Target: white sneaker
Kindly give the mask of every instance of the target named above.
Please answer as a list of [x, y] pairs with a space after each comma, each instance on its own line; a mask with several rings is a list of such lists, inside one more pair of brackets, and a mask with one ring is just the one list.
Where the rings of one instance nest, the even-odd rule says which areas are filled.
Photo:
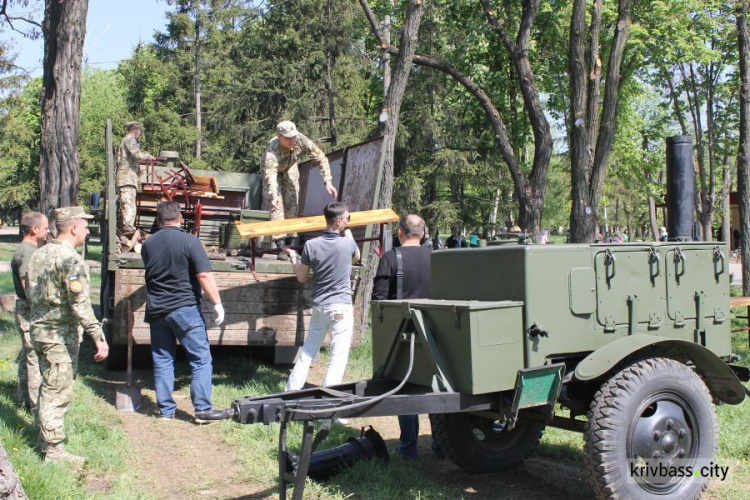
[[349, 423], [349, 419], [345, 418], [334, 418], [333, 422], [336, 423], [343, 425], [348, 425]]

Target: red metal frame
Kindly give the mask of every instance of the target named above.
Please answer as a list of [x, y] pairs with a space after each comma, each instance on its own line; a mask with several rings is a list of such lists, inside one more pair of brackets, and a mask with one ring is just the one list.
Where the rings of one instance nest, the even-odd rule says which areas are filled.
[[[186, 220], [191, 216], [193, 220], [192, 234], [199, 237], [203, 213], [203, 205], [199, 196], [190, 196], [201, 191], [190, 186], [195, 180], [187, 164], [180, 160], [180, 169], [166, 171], [167, 177], [163, 178], [156, 174], [155, 167], [158, 162], [167, 162], [167, 157], [157, 157], [153, 159], [141, 160], [141, 164], [146, 166], [146, 180], [144, 184], [150, 187], [157, 187], [168, 200], [173, 201], [176, 193], [181, 190], [184, 199], [182, 211]], [[136, 225], [140, 228], [140, 219], [141, 197], [140, 192], [137, 197], [137, 214]], [[191, 198], [195, 199], [194, 203]]]

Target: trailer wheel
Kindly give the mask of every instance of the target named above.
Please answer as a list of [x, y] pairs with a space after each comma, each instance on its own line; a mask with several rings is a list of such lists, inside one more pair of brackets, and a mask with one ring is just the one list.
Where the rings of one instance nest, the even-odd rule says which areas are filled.
[[466, 413], [430, 414], [433, 433], [446, 456], [463, 470], [474, 473], [494, 472], [518, 466], [527, 458], [539, 442], [546, 425], [542, 422], [519, 420], [512, 430], [507, 429], [506, 422]]
[[[631, 498], [652, 499], [664, 497], [686, 499], [698, 498], [707, 487], [709, 479], [694, 474], [713, 460], [716, 454], [718, 429], [715, 411], [709, 391], [699, 376], [687, 366], [675, 360], [663, 358], [649, 358], [634, 363], [613, 376], [596, 393], [590, 407], [584, 437], [584, 457], [588, 478], [598, 498], [626, 499]], [[644, 468], [646, 459], [655, 468], [663, 467], [655, 478]]]

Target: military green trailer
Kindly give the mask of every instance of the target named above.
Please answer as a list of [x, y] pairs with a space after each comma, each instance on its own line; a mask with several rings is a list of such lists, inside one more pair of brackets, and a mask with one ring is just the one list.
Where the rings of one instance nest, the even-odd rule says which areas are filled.
[[[290, 363], [304, 340], [311, 313], [311, 282], [299, 285], [289, 263], [277, 260], [274, 254], [251, 259], [248, 242], [239, 236], [236, 224], [269, 219], [269, 212], [261, 210], [261, 175], [255, 174], [180, 168], [179, 156], [172, 152], [159, 153], [156, 162], [142, 161], [144, 190], [138, 197], [136, 225], [146, 234], [152, 230], [157, 201], [170, 198], [182, 203], [186, 228], [201, 239], [209, 254], [226, 314], [224, 324], [213, 326], [213, 308], [204, 300], [201, 306], [207, 325], [211, 345], [242, 346], [271, 350], [276, 363]], [[150, 329], [144, 320], [146, 292], [144, 267], [139, 252], [117, 252], [116, 243], [117, 198], [114, 182], [114, 149], [112, 127], [108, 120], [106, 132], [107, 151], [106, 190], [101, 209], [102, 266], [101, 308], [110, 349], [108, 368], [124, 369], [128, 358], [128, 340], [133, 341], [136, 359], [149, 360]], [[379, 180], [382, 137], [328, 154], [334, 184], [339, 192], [339, 200], [347, 203], [352, 211], [372, 210]], [[321, 214], [324, 204], [332, 200], [325, 198], [320, 174], [309, 162], [300, 165], [300, 216]], [[351, 279], [355, 313], [355, 330], [351, 345], [358, 346], [365, 326], [360, 319], [369, 302], [362, 295], [361, 270], [366, 268], [366, 259], [353, 267]], [[185, 179], [188, 174], [212, 191], [200, 197]], [[353, 229], [355, 238], [364, 239], [372, 233], [372, 227], [364, 226]]]
[[[466, 471], [488, 473], [519, 465], [533, 451], [547, 425], [583, 433], [586, 471], [598, 498], [698, 498], [709, 482], [700, 472], [714, 461], [719, 440], [715, 403], [739, 404], [745, 401], [750, 370], [730, 364], [737, 359], [731, 352], [728, 249], [722, 244], [682, 242], [615, 245], [530, 245], [523, 240], [478, 249], [441, 251], [432, 253], [433, 299], [384, 301], [372, 303], [373, 379], [344, 385], [238, 399], [223, 415], [243, 423], [281, 423], [280, 494], [285, 497], [287, 484], [295, 483], [294, 498], [301, 498], [304, 481], [315, 446], [313, 420], [322, 419], [429, 413], [436, 439], [449, 459]], [[293, 421], [304, 421], [305, 431], [300, 458], [286, 450], [286, 426]]]

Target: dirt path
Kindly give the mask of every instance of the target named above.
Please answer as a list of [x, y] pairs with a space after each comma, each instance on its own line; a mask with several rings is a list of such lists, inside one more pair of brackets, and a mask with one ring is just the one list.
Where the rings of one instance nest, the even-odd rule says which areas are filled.
[[[133, 445], [133, 460], [131, 465], [150, 497], [162, 499], [239, 499], [276, 497], [275, 487], [269, 490], [268, 484], [254, 484], [243, 479], [236, 451], [222, 441], [209, 425], [195, 425], [192, 420], [193, 411], [188, 386], [175, 392], [175, 399], [178, 403], [177, 418], [171, 421], [163, 421], [155, 417], [155, 395], [146, 382], [151, 375], [150, 371], [138, 371], [136, 379], [144, 381], [142, 391], [144, 404], [138, 413], [120, 413], [123, 426]], [[404, 467], [414, 468], [415, 474], [431, 479], [448, 490], [451, 498], [493, 499], [500, 498], [522, 498], [527, 499], [562, 498], [560, 490], [551, 485], [585, 481], [580, 470], [548, 459], [531, 458], [521, 467], [503, 474], [477, 475], [464, 473], [449, 461], [437, 459], [430, 450], [429, 422], [426, 416], [421, 416], [420, 423], [419, 461], [404, 463]], [[400, 435], [396, 417], [350, 419], [349, 427], [356, 428], [371, 424], [393, 449]], [[314, 383], [322, 382], [324, 367], [313, 367], [309, 380]], [[117, 385], [122, 385], [122, 372], [113, 376], [120, 378]]]
[[[136, 473], [151, 498], [163, 499], [221, 499], [250, 498], [249, 493], [263, 491], [263, 486], [242, 481], [237, 456], [232, 448], [222, 443], [211, 430], [211, 425], [198, 425], [193, 422], [193, 410], [189, 395], [189, 388], [176, 391], [174, 395], [178, 406], [175, 419], [168, 421], [156, 418], [155, 394], [151, 388], [142, 387], [143, 405], [137, 413], [120, 412], [123, 429], [128, 435], [133, 445], [132, 453], [133, 459], [130, 465]], [[144, 371], [139, 380], [147, 379], [151, 372]]]

